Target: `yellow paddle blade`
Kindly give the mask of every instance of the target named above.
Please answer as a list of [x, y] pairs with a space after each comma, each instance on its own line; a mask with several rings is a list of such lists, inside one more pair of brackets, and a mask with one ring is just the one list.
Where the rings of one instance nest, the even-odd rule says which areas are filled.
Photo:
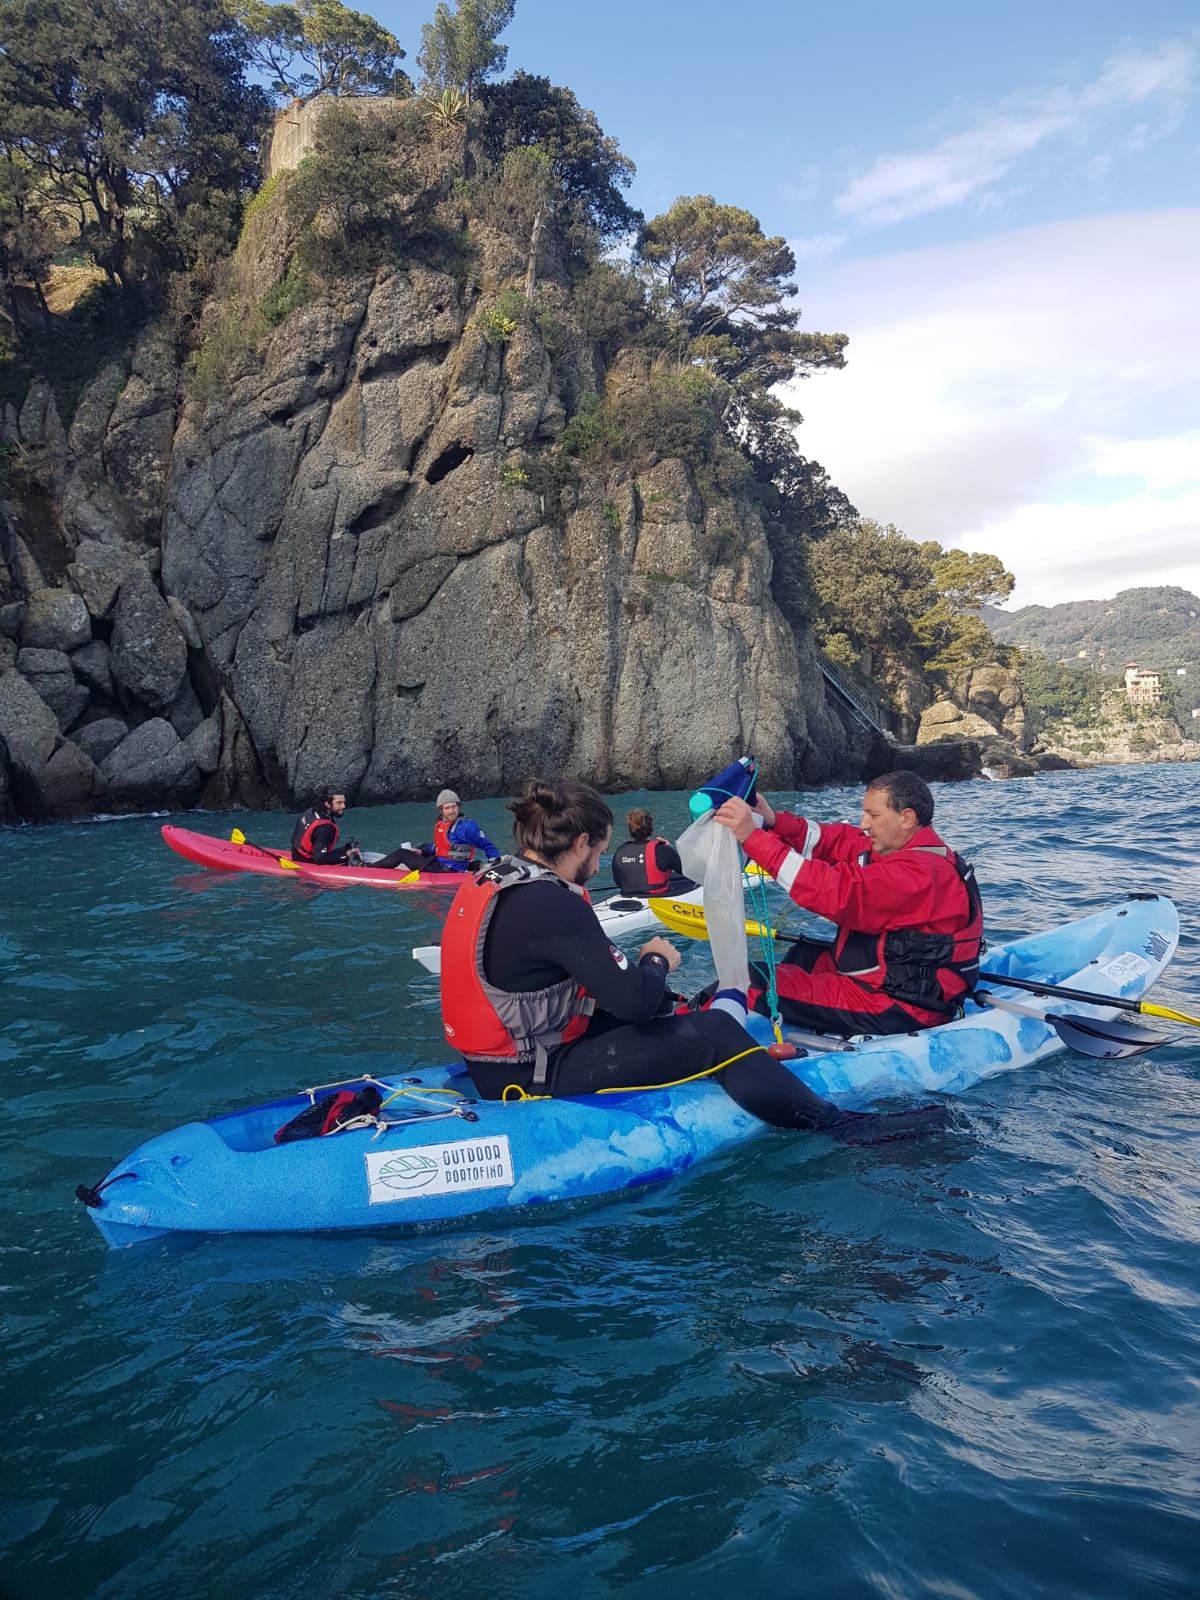
[[396, 881], [396, 886], [417, 882], [420, 875], [418, 871], [414, 869], [398, 877]]
[[1196, 1017], [1180, 1011], [1143, 1001], [1137, 1006], [1141, 1013], [1194, 1026], [1200, 1026], [1200, 1017]]
[[279, 857], [279, 865], [285, 869], [299, 871], [301, 864], [286, 857]]
[[[707, 939], [709, 935], [703, 905], [669, 899], [649, 898], [648, 904], [658, 918], [672, 931], [692, 938]], [[785, 939], [789, 936], [756, 921], [746, 921], [745, 928], [747, 933], [773, 939], [781, 938]]]
[[235, 844], [241, 845], [247, 842], [246, 837], [240, 828], [235, 827], [231, 830], [230, 837], [230, 841]]
[[648, 904], [654, 915], [672, 931], [697, 939], [707, 939], [709, 935], [702, 905], [669, 899], [649, 898]]

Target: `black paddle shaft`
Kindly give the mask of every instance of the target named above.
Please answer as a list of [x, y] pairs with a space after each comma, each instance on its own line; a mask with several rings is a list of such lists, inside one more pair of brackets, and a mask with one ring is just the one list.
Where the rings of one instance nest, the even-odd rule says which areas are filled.
[[1140, 1014], [1141, 1007], [1138, 1001], [1077, 990], [1072, 988], [1026, 980], [1003, 974], [981, 971], [980, 978], [1000, 985], [1004, 985], [1038, 994], [1073, 1000], [1082, 1003], [1110, 1007]]

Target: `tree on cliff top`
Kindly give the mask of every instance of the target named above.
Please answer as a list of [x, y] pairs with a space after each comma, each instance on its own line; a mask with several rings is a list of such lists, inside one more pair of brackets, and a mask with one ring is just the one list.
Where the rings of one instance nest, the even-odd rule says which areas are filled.
[[[710, 195], [679, 198], [668, 212], [645, 223], [637, 241], [634, 260], [650, 288], [651, 307], [657, 314], [665, 346], [680, 365], [701, 365], [727, 385], [722, 422], [752, 463], [757, 476], [786, 499], [802, 486], [811, 502], [812, 466], [800, 455], [793, 432], [802, 415], [777, 398], [775, 387], [821, 368], [843, 367], [846, 335], [799, 332], [800, 311], [788, 304], [796, 295], [794, 255], [782, 237], [766, 237], [757, 218], [739, 207], [717, 203]], [[836, 520], [841, 512], [831, 503], [827, 520]]]
[[744, 389], [768, 387], [822, 367], [843, 366], [846, 336], [798, 333], [799, 310], [786, 306], [798, 293], [789, 276], [795, 269], [795, 256], [782, 237], [766, 237], [757, 218], [739, 207], [717, 204], [711, 195], [679, 198], [668, 212], [645, 223], [637, 241], [636, 256], [672, 328], [683, 358], [711, 366], [723, 379]]
[[269, 75], [271, 92], [306, 103], [324, 92], [334, 95], [408, 93], [412, 85], [398, 65], [406, 53], [393, 35], [368, 14], [350, 9], [337, 0], [298, 0], [297, 4], [271, 4], [264, 0], [232, 0], [231, 11], [248, 36], [252, 62]]
[[641, 220], [641, 214], [630, 207], [621, 191], [628, 187], [636, 170], [615, 139], [605, 134], [593, 112], [581, 106], [571, 90], [551, 84], [548, 79], [518, 72], [506, 83], [485, 86], [481, 94], [480, 146], [486, 162], [498, 173], [500, 209], [526, 240], [525, 298], [532, 300], [544, 223], [553, 215], [570, 244], [584, 255], [595, 255], [597, 243], [630, 232]]
[[146, 282], [167, 270], [192, 264], [200, 251], [230, 247], [236, 234], [239, 197], [256, 179], [256, 143], [267, 111], [264, 95], [244, 82], [245, 39], [219, 0], [196, 0], [184, 8], [168, 0], [0, 0], [0, 118], [8, 154], [32, 173], [39, 204], [52, 206], [71, 242], [90, 253], [111, 280], [136, 298]]
[[24, 321], [20, 294], [32, 292], [44, 326], [49, 327], [51, 319], [43, 288], [59, 238], [54, 205], [40, 176], [17, 141], [0, 136], [0, 288], [17, 338], [21, 340]]
[[468, 105], [472, 104], [484, 80], [503, 71], [507, 61], [507, 47], [496, 44], [497, 37], [513, 19], [516, 0], [455, 0], [455, 12], [444, 1], [440, 0], [432, 20], [422, 26], [422, 43], [418, 58], [425, 89], [435, 92], [451, 89], [463, 93]]

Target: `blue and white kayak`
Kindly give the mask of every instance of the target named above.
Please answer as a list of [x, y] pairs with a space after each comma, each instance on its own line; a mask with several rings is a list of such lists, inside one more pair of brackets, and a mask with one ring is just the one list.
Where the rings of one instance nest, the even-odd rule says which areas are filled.
[[[376, 1124], [276, 1146], [274, 1132], [311, 1104], [314, 1091], [180, 1128], [141, 1145], [86, 1197], [91, 1217], [111, 1245], [123, 1245], [173, 1232], [256, 1232], [370, 1229], [399, 1224], [451, 1223], [485, 1213], [625, 1190], [679, 1175], [715, 1151], [763, 1132], [765, 1125], [742, 1110], [714, 1083], [702, 1081], [661, 1090], [503, 1103], [473, 1100], [470, 1083], [457, 1064], [374, 1080], [386, 1098]], [[1063, 1048], [1057, 1034], [1038, 1016], [970, 1006], [961, 1018], [929, 1031], [856, 1041], [851, 1049], [817, 1050], [787, 1065], [821, 1094], [846, 1105], [892, 1096], [960, 1093], [987, 1077], [1033, 1063]], [[988, 952], [989, 972], [1139, 1000], [1163, 972], [1179, 941], [1177, 910], [1168, 899], [1145, 896]], [[1115, 1008], [1045, 1001], [1056, 1014], [1111, 1020]], [[990, 981], [991, 994], [1037, 1011], [1029, 996]]]

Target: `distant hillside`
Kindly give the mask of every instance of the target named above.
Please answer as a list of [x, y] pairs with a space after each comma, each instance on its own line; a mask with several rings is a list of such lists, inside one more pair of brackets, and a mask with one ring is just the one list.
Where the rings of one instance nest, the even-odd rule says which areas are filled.
[[1030, 605], [1011, 612], [987, 605], [980, 614], [998, 642], [1040, 650], [1053, 660], [1074, 661], [1083, 657], [1100, 670], [1119, 671], [1131, 660], [1144, 667], [1165, 669], [1200, 662], [1200, 598], [1182, 588], [1165, 586], [1124, 590], [1109, 600], [1072, 602], [1049, 607]]

